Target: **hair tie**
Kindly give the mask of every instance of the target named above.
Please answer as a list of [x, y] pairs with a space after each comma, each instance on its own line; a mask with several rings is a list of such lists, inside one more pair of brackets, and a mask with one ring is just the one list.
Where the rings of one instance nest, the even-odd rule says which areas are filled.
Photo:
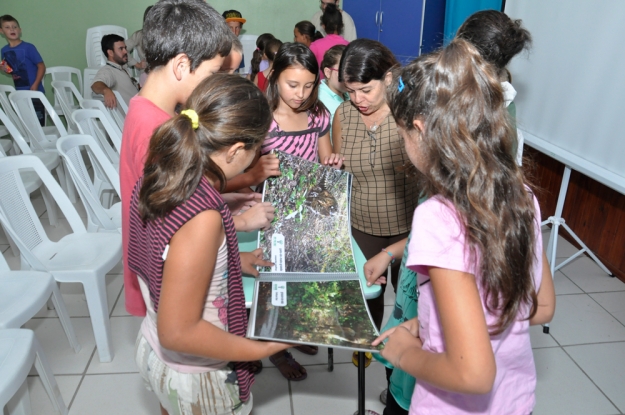
[[257, 46], [256, 51], [261, 51], [259, 47], [258, 48]]
[[398, 91], [401, 92], [405, 89], [405, 85], [401, 76], [399, 78]]
[[188, 110], [182, 110], [180, 114], [185, 116], [189, 118], [191, 120], [192, 128], [195, 130], [197, 130], [199, 126], [199, 119], [198, 115], [195, 110], [191, 109], [186, 109]]

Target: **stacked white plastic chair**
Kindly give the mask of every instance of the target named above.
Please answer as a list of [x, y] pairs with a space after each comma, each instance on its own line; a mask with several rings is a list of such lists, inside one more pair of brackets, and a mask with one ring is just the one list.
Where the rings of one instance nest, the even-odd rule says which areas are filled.
[[61, 395], [59, 387], [55, 379], [50, 365], [39, 342], [31, 330], [23, 329], [2, 329], [0, 333], [0, 411], [6, 409], [9, 415], [31, 415], [32, 411], [27, 382], [27, 378], [32, 367], [34, 365], [39, 375], [45, 389], [57, 413], [64, 415], [68, 415], [68, 410]]
[[97, 109], [82, 109], [74, 112], [73, 117], [74, 121], [78, 126], [80, 133], [90, 135], [96, 139], [101, 148], [105, 153], [112, 164], [118, 169], [119, 161], [119, 156], [121, 149], [121, 144], [122, 134], [117, 125], [110, 122], [110, 118], [103, 112]]
[[73, 120], [72, 117], [73, 112], [81, 108], [80, 104], [83, 100], [82, 94], [81, 94], [73, 83], [68, 81], [52, 81], [52, 86], [54, 90], [55, 100], [60, 106], [61, 109], [67, 123], [68, 133], [75, 134], [79, 132], [77, 126]]
[[[64, 66], [57, 66], [53, 67], [46, 67], [46, 75], [50, 75], [52, 82], [57, 81], [74, 82], [75, 78], [78, 86], [78, 90], [81, 96], [82, 96], [84, 92], [83, 87], [82, 74], [80, 70], [76, 68]], [[57, 114], [61, 115], [62, 111], [61, 106], [58, 100], [55, 95], [54, 109], [56, 110]], [[70, 97], [68, 95], [68, 102]]]
[[[93, 232], [100, 230], [115, 231], [121, 232], [121, 201], [110, 207], [104, 206], [102, 202], [103, 198], [102, 192], [112, 187], [119, 199], [120, 191], [119, 175], [93, 137], [86, 135], [71, 135], [61, 138], [57, 143], [57, 147], [66, 164], [88, 213], [88, 231]], [[82, 148], [86, 152], [94, 169], [104, 174], [107, 186], [94, 174], [93, 180], [90, 176], [82, 155]]]
[[[83, 285], [99, 355], [101, 362], [110, 362], [113, 356], [105, 275], [120, 262], [122, 253], [121, 236], [118, 232], [88, 233], [76, 210], [58, 184], [37, 157], [26, 155], [21, 155], [0, 159], [0, 210], [4, 215], [0, 219], [5, 228], [20, 249], [22, 269], [31, 269], [50, 273], [57, 282], [77, 282]], [[36, 172], [47, 187], [70, 225], [72, 232], [56, 242], [52, 242], [45, 233], [19, 175], [19, 169], [30, 169]]]
[[83, 98], [87, 100], [91, 99], [95, 99], [91, 86], [96, 75], [100, 67], [94, 68], [85, 68], [83, 72], [84, 85], [83, 94]]
[[245, 66], [241, 75], [245, 75], [251, 71], [251, 61], [253, 54], [257, 47], [256, 43], [258, 36], [250, 34], [246, 34], [244, 35], [240, 35], [239, 38], [243, 47], [243, 52], [244, 64]]
[[116, 98], [117, 104], [115, 108], [109, 110], [111, 114], [118, 126], [121, 131], [123, 131], [125, 119], [128, 111], [128, 105], [121, 95], [118, 91], [113, 91]]
[[27, 131], [25, 129], [20, 119], [13, 108], [9, 100], [9, 96], [11, 93], [16, 91], [14, 87], [7, 85], [0, 85], [0, 107], [9, 118], [13, 124], [19, 131], [21, 135], [29, 140]]
[[106, 64], [107, 58], [103, 53], [101, 49], [101, 40], [103, 36], [110, 34], [116, 34], [124, 38], [124, 40], [128, 38], [127, 29], [123, 27], [112, 25], [101, 25], [103, 26], [98, 26], [87, 29], [86, 40], [86, 55], [88, 67], [93, 68], [99, 67]]

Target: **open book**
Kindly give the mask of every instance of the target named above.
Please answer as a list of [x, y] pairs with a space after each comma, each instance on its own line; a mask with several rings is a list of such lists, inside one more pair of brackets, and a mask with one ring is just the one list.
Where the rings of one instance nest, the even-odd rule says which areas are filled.
[[263, 269], [256, 282], [248, 332], [250, 338], [335, 347], [374, 352], [379, 350], [369, 345], [378, 335], [366, 305], [361, 283], [357, 273], [351, 244], [350, 209], [351, 174], [276, 151], [282, 175], [265, 181], [263, 201], [270, 201], [276, 208], [276, 216], [269, 231], [260, 231], [258, 245], [275, 265], [270, 269]]

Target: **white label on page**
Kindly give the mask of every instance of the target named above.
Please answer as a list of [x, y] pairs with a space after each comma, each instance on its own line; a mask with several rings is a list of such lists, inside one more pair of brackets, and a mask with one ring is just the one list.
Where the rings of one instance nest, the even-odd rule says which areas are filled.
[[283, 235], [275, 232], [272, 236], [271, 255], [271, 260], [274, 264], [272, 267], [272, 272], [285, 272], [285, 239]]
[[286, 282], [277, 281], [272, 283], [272, 305], [274, 306], [283, 307], [287, 305], [287, 299]]

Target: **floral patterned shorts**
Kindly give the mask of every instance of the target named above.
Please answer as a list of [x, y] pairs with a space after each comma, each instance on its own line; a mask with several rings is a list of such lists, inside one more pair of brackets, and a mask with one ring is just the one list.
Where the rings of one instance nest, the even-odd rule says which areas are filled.
[[147, 341], [140, 332], [137, 338], [135, 349], [135, 358], [141, 375], [144, 380], [146, 388], [156, 394], [163, 408], [171, 415], [248, 415], [252, 408], [252, 395], [247, 402], [242, 403], [239, 398], [239, 389], [237, 385], [226, 381], [228, 377], [233, 377], [233, 371], [229, 366], [223, 369], [200, 373], [182, 373], [174, 370], [161, 361]]

